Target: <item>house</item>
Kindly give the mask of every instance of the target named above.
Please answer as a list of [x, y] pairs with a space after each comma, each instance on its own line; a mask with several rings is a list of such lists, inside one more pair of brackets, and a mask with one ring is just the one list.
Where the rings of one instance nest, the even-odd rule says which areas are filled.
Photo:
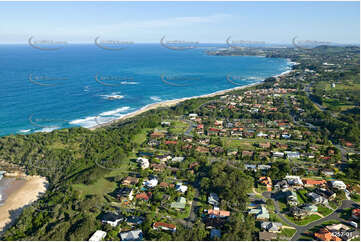
[[134, 230], [126, 232], [120, 233], [121, 240], [124, 241], [139, 241], [143, 240], [143, 235], [142, 230], [138, 229], [139, 230]]
[[332, 188], [340, 190], [345, 190], [346, 188], [346, 186], [343, 181], [331, 181]]
[[259, 143], [259, 145], [258, 145], [260, 148], [267, 149], [271, 147], [271, 146], [270, 142], [266, 142], [264, 143]]
[[360, 210], [358, 207], [356, 210], [356, 208], [352, 210], [352, 218], [358, 221], [360, 221]]
[[284, 192], [288, 190], [289, 189], [288, 182], [285, 180], [281, 180], [277, 182], [274, 186], [274, 187], [276, 190], [280, 190]]
[[179, 197], [176, 202], [172, 202], [171, 204], [171, 208], [180, 209], [184, 209], [186, 204], [186, 199], [183, 197]]
[[290, 211], [291, 211], [292, 216], [297, 219], [304, 219], [304, 218], [317, 212], [318, 210], [317, 206], [308, 204], [306, 204], [300, 207], [292, 207]]
[[251, 209], [249, 210], [249, 214], [254, 214], [256, 218], [256, 220], [268, 220], [269, 218], [269, 213], [266, 207], [261, 205], [262, 206], [256, 207], [258, 208]]
[[149, 160], [147, 158], [139, 157], [138, 159], [137, 157], [137, 162], [139, 163], [142, 169], [145, 169], [149, 167]]
[[248, 151], [244, 150], [246, 151], [242, 151], [242, 155], [243, 159], [245, 157], [252, 157], [253, 155], [253, 151]]
[[160, 125], [165, 126], [170, 126], [171, 123], [166, 121], [164, 121], [160, 123], [162, 124]]
[[150, 140], [148, 143], [148, 145], [153, 146], [158, 146], [160, 143], [160, 141], [156, 140]]
[[288, 184], [294, 186], [303, 186], [303, 183], [300, 177], [298, 176], [293, 176], [287, 175], [285, 178], [286, 181], [287, 179]]
[[103, 240], [106, 236], [107, 233], [106, 232], [101, 230], [97, 230], [90, 238], [89, 241], [99, 241]]
[[127, 204], [131, 201], [132, 201], [134, 197], [133, 195], [133, 191], [134, 193], [133, 189], [125, 187], [123, 188], [121, 188], [117, 193], [117, 199], [121, 202]]
[[262, 241], [267, 241], [276, 240], [277, 238], [277, 234], [269, 232], [259, 232], [259, 240]]
[[244, 165], [246, 170], [252, 170], [256, 172], [257, 170], [257, 165], [247, 164]]
[[334, 175], [334, 171], [330, 169], [325, 169], [321, 171], [322, 174], [326, 176], [333, 176]]
[[321, 180], [307, 179], [302, 179], [302, 181], [305, 187], [311, 187], [318, 186], [326, 184], [326, 181], [325, 180]]
[[151, 165], [151, 169], [152, 167], [153, 171], [159, 172], [163, 171], [166, 167], [166, 165], [164, 164], [160, 164], [154, 163], [152, 164]]
[[152, 193], [150, 192], [147, 193], [143, 192], [142, 193], [136, 194], [135, 198], [138, 200], [142, 200], [147, 201], [151, 198]]
[[176, 232], [176, 225], [172, 224], [170, 224], [162, 222], [157, 222], [153, 224], [153, 229], [157, 230], [158, 229], [166, 230], [167, 231]]
[[169, 160], [172, 159], [172, 156], [167, 154], [162, 154], [164, 155], [159, 155], [155, 157], [158, 159], [160, 160], [158, 161], [165, 162]]
[[154, 187], [156, 187], [158, 183], [158, 179], [154, 177], [153, 178], [147, 181], [144, 181], [143, 184], [144, 185], [151, 188]]
[[185, 157], [174, 157], [174, 159], [173, 157], [171, 161], [174, 162], [180, 162], [184, 161]]
[[326, 229], [331, 232], [338, 232], [342, 230], [345, 231], [351, 230], [349, 229], [351, 228], [341, 223], [337, 224], [335, 224], [326, 226]]
[[215, 206], [219, 206], [219, 198], [217, 194], [215, 193], [210, 193], [210, 194], [208, 198], [208, 203]]
[[102, 223], [105, 223], [111, 225], [112, 227], [116, 227], [119, 223], [120, 222], [124, 221], [124, 217], [123, 216], [116, 213], [105, 213], [102, 217]]
[[291, 191], [291, 194], [287, 196], [287, 204], [290, 206], [297, 206], [298, 204], [297, 194], [293, 191]]
[[164, 142], [166, 143], [164, 144], [169, 145], [169, 144], [176, 145], [177, 143], [177, 141], [169, 140], [168, 140]]
[[314, 233], [314, 237], [318, 240], [325, 241], [342, 241], [341, 239], [332, 233], [327, 230], [328, 229], [323, 228], [318, 231], [319, 232]]
[[291, 207], [290, 212], [292, 216], [296, 219], [301, 220], [299, 219], [304, 219], [306, 217], [310, 215], [311, 214], [307, 211], [302, 209], [303, 208], [295, 207]]
[[273, 233], [280, 232], [280, 231], [282, 228], [282, 223], [272, 222], [261, 222], [261, 227], [262, 229]]
[[161, 132], [155, 132], [157, 131], [154, 132], [149, 136], [153, 139], [158, 139], [166, 137], [165, 136], [165, 134]]
[[310, 204], [304, 204], [302, 207], [303, 210], [308, 211], [309, 215], [310, 214], [318, 212], [318, 207], [314, 205]]
[[175, 187], [176, 191], [183, 193], [185, 193], [188, 189], [189, 188], [181, 183], [177, 183]]
[[139, 179], [135, 177], [128, 176], [128, 178], [127, 176], [124, 180], [123, 178], [122, 185], [126, 186], [133, 185], [134, 185], [138, 183]]
[[208, 153], [209, 151], [209, 149], [205, 147], [200, 146], [199, 145], [196, 149], [197, 152], [202, 153]]
[[313, 203], [320, 204], [322, 204], [327, 205], [328, 203], [328, 199], [316, 193], [312, 192], [308, 193], [306, 195], [311, 198]]
[[300, 157], [300, 156], [299, 152], [286, 151], [284, 152], [285, 154], [287, 159], [299, 159]]
[[191, 113], [190, 115], [189, 113], [189, 118], [192, 120], [197, 118], [198, 116], [199, 115], [195, 113]]
[[126, 223], [131, 226], [141, 225], [144, 221], [144, 218], [143, 217], [135, 216], [130, 216], [128, 217], [127, 218]]
[[237, 149], [231, 149], [227, 150], [227, 156], [237, 155], [238, 151]]
[[259, 180], [260, 183], [266, 185], [267, 189], [267, 191], [272, 191], [272, 181], [270, 177], [260, 177]]
[[272, 152], [272, 156], [278, 158], [283, 158], [284, 157], [284, 153], [282, 152]]
[[336, 193], [329, 189], [325, 188], [317, 188], [313, 191], [316, 193], [328, 199], [329, 200], [334, 200], [332, 199], [336, 198]]
[[221, 237], [221, 231], [218, 229], [213, 229], [215, 228], [211, 229], [210, 234], [210, 238], [213, 239], [217, 238], [220, 239]]
[[212, 217], [222, 217], [220, 218], [228, 217], [230, 216], [230, 212], [228, 211], [216, 209], [210, 209], [207, 211], [209, 216]]
[[269, 165], [258, 165], [258, 170], [266, 171], [272, 168], [271, 167], [270, 165]]
[[[170, 187], [170, 184], [169, 184], [165, 182], [161, 182], [160, 184], [159, 182], [159, 187], [163, 188], [167, 188]], [[173, 186], [175, 185], [173, 184], [172, 184]]]

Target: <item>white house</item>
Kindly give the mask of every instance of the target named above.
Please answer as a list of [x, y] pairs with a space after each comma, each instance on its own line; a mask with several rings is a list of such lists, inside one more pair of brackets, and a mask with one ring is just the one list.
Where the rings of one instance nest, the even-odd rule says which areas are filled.
[[209, 197], [208, 198], [208, 203], [212, 205], [217, 206], [219, 205], [219, 198], [217, 194], [215, 193], [210, 193]]
[[300, 156], [299, 152], [286, 151], [283, 153], [285, 153], [287, 158], [290, 159], [299, 159], [300, 157]]
[[303, 186], [303, 184], [302, 179], [298, 176], [290, 176], [288, 175], [284, 178], [287, 180], [288, 184], [293, 185], [299, 186]]
[[107, 233], [106, 232], [101, 230], [97, 230], [91, 237], [89, 240], [90, 241], [100, 241], [105, 238], [105, 237]]
[[156, 187], [158, 183], [158, 180], [155, 178], [150, 179], [152, 180], [144, 181], [143, 184], [144, 185], [148, 187], [152, 187], [150, 188], [155, 187]]
[[332, 187], [336, 189], [342, 190], [346, 189], [346, 186], [343, 181], [331, 181]]
[[138, 241], [143, 239], [143, 235], [142, 230], [138, 229], [139, 230], [136, 230], [120, 233], [121, 240], [124, 241]]
[[140, 165], [142, 169], [145, 169], [149, 167], [149, 160], [145, 158], [140, 157], [136, 159], [138, 160], [137, 161]]
[[282, 158], [284, 157], [284, 153], [282, 152], [272, 152], [273, 157], [277, 157]]
[[176, 191], [184, 193], [187, 191], [188, 187], [184, 185], [181, 183], [177, 183], [175, 187]]

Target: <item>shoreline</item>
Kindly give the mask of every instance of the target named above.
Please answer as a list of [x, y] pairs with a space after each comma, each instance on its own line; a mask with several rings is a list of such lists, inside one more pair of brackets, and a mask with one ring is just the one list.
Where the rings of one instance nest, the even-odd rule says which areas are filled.
[[[131, 118], [148, 111], [162, 107], [171, 107], [176, 105], [184, 101], [192, 99], [212, 97], [225, 94], [232, 91], [239, 90], [247, 88], [256, 86], [264, 83], [264, 80], [250, 84], [242, 86], [239, 86], [232, 88], [218, 91], [208, 94], [177, 99], [158, 102], [156, 103], [149, 104], [136, 111], [123, 115], [123, 116], [105, 123], [99, 124], [89, 128], [88, 129], [93, 131], [99, 128], [103, 128], [124, 120]], [[292, 71], [293, 70], [287, 70], [277, 75], [271, 76], [276, 78], [279, 77], [286, 75]]]
[[259, 82], [258, 82], [242, 86], [239, 86], [229, 89], [222, 90], [207, 94], [196, 96], [188, 97], [177, 99], [163, 101], [150, 104], [147, 105], [138, 110], [135, 111], [124, 115], [123, 116], [105, 123], [96, 125], [87, 129], [92, 130], [93, 130], [111, 125], [123, 120], [125, 120], [131, 118], [148, 111], [162, 107], [171, 107], [176, 105], [184, 101], [199, 98], [203, 98], [212, 97], [225, 94], [232, 91], [239, 90], [259, 85], [263, 83], [265, 81], [261, 81]]
[[5, 193], [7, 197], [3, 204], [0, 207], [0, 233], [2, 233], [14, 223], [21, 213], [24, 208], [30, 205], [39, 198], [42, 194], [46, 192], [47, 185], [48, 183], [45, 177], [35, 176], [20, 176], [22, 177], [13, 178], [11, 179], [15, 179], [9, 186], [4, 189], [4, 193]]

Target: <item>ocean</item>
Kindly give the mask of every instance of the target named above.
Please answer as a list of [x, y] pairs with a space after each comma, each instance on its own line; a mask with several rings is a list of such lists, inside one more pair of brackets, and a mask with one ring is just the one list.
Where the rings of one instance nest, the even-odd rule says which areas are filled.
[[210, 56], [205, 53], [209, 49], [206, 45], [199, 48], [182, 50], [174, 50], [166, 48], [158, 44], [136, 44], [120, 50], [106, 50], [90, 44], [72, 44], [56, 50], [42, 50], [26, 45], [0, 45], [0, 136], [12, 134], [26, 134], [36, 132], [49, 132], [56, 129], [75, 126], [92, 127], [116, 119], [150, 104], [164, 101], [209, 94], [218, 91], [259, 82], [270, 76], [278, 75], [291, 69], [291, 63], [286, 59], [251, 56]]

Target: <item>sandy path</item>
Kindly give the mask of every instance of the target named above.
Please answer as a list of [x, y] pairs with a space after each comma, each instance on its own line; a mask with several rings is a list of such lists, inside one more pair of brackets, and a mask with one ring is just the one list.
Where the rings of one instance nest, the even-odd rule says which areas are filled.
[[[27, 180], [16, 190], [11, 192], [8, 197], [4, 203], [4, 205], [0, 206], [0, 231], [3, 231], [4, 227], [6, 226], [20, 215], [22, 208], [26, 205], [28, 205], [37, 200], [40, 194], [46, 191], [47, 180], [43, 177], [37, 176], [28, 176], [23, 179]], [[14, 210], [18, 210], [14, 214], [10, 215], [9, 211], [13, 211]]]

